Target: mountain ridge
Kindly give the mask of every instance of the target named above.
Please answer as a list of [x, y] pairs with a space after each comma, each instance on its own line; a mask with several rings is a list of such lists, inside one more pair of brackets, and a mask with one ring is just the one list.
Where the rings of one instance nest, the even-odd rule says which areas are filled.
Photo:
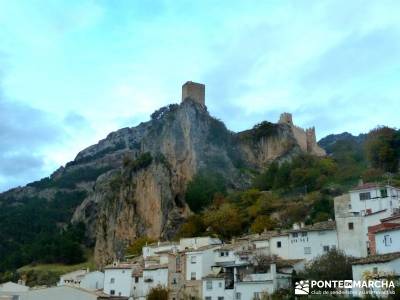
[[[85, 195], [81, 202], [77, 197], [68, 209], [69, 214], [62, 219], [57, 220], [57, 224], [85, 223], [87, 244], [95, 249], [95, 260], [99, 265], [103, 265], [120, 256], [126, 246], [140, 236], [165, 239], [171, 238], [191, 212], [185, 200], [185, 191], [188, 183], [200, 170], [211, 170], [223, 177], [229, 190], [249, 188], [254, 172], [259, 172], [273, 161], [284, 161], [306, 150], [306, 142], [300, 143], [292, 124], [263, 122], [248, 130], [236, 133], [227, 129], [224, 123], [210, 116], [205, 105], [200, 104], [193, 99], [187, 98], [180, 104], [173, 104], [162, 108], [153, 113], [150, 121], [144, 122], [135, 127], [126, 127], [111, 133], [97, 143], [80, 151], [74, 160], [59, 168], [49, 177], [0, 194], [0, 206], [24, 205], [23, 199], [43, 198], [49, 203], [56, 201], [60, 194], [74, 195], [78, 192]], [[310, 152], [317, 151], [322, 152], [317, 148], [310, 148]], [[6, 204], [8, 198], [10, 203]]]

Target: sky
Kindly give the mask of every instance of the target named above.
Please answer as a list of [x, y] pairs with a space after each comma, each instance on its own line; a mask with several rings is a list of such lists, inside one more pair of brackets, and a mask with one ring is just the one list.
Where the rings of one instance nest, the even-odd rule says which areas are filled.
[[295, 124], [304, 127], [316, 126], [317, 138], [346, 131], [356, 134], [367, 132], [378, 125], [399, 126], [398, 117], [400, 107], [400, 1], [294, 0], [193, 1], [173, 0], [70, 0], [66, 1], [24, 0], [0, 0], [0, 191], [48, 176], [60, 166], [73, 159], [79, 151], [105, 137], [109, 132], [146, 121], [154, 110], [167, 104], [180, 102], [182, 84], [189, 80], [206, 83], [206, 103], [210, 113], [225, 122], [228, 128], [234, 131], [247, 129], [264, 120], [276, 122], [281, 112], [292, 112]]

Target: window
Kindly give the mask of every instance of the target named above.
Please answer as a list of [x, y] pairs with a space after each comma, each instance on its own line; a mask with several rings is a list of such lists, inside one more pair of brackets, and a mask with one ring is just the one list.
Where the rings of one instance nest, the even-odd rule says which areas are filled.
[[205, 297], [205, 300], [211, 300], [213, 299], [209, 296]]
[[191, 263], [194, 264], [196, 263], [196, 256], [191, 256]]
[[353, 222], [349, 222], [348, 224], [348, 228], [349, 230], [353, 230], [354, 228], [354, 223]]
[[176, 258], [176, 271], [180, 271], [180, 257], [179, 254]]
[[324, 252], [328, 252], [329, 250], [329, 246], [323, 246], [323, 250]]
[[220, 256], [223, 257], [225, 254], [225, 252], [220, 252]]
[[304, 247], [304, 254], [311, 254], [311, 247]]
[[121, 292], [119, 292], [118, 295], [121, 296]]
[[349, 203], [348, 208], [351, 209], [352, 207], [351, 203], [350, 205]]
[[191, 280], [196, 280], [196, 272], [191, 272]]
[[366, 200], [371, 199], [371, 196], [370, 192], [362, 192], [364, 193], [360, 193], [359, 196], [360, 200]]
[[281, 241], [277, 241], [277, 248], [281, 248]]
[[303, 237], [307, 237], [307, 232], [302, 232], [301, 235]]
[[236, 294], [236, 300], [241, 300], [241, 294], [242, 293], [238, 292]]
[[292, 234], [293, 238], [297, 238], [298, 237], [298, 233], [294, 233]]
[[115, 290], [110, 290], [110, 295], [115, 295]]
[[139, 281], [139, 277], [136, 276], [135, 279], [135, 283], [138, 283]]
[[212, 290], [212, 281], [206, 281], [206, 289], [208, 290]]
[[384, 245], [386, 246], [390, 246], [392, 244], [392, 240], [390, 236], [391, 235], [385, 235], [384, 238]]
[[219, 284], [218, 284], [220, 288], [222, 287], [222, 283], [220, 281]]
[[373, 269], [373, 274], [378, 274], [378, 269], [379, 268], [375, 267]]
[[381, 198], [386, 198], [388, 196], [387, 189], [383, 188], [385, 189], [380, 189]]
[[177, 284], [177, 282], [176, 278], [173, 278], [172, 283], [172, 284], [176, 285], [174, 284]]
[[115, 278], [111, 278], [110, 281], [111, 284], [115, 283]]
[[224, 297], [218, 297], [218, 300], [224, 300]]

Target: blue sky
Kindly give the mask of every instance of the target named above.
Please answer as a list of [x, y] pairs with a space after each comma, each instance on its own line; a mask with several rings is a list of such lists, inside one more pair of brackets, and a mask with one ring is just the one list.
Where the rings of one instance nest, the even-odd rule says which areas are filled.
[[276, 121], [282, 111], [293, 112], [295, 124], [305, 127], [316, 125], [318, 139], [328, 134], [346, 131], [357, 134], [382, 124], [397, 127], [400, 107], [400, 1], [310, 1], [257, 1], [253, 0], [233, 1], [166, 1], [161, 0], [121, 1], [78, 1], [0, 0], [0, 190], [23, 184], [48, 175], [59, 166], [74, 158], [77, 152], [103, 138], [111, 131], [147, 120], [154, 110], [169, 103], [179, 102], [182, 83], [188, 80], [206, 83], [206, 103], [211, 114], [221, 119], [234, 131], [246, 129], [263, 120]]

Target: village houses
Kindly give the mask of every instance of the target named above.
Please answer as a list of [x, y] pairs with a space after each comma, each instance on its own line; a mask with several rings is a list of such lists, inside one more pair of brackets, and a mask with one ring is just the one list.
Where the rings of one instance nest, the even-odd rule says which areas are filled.
[[[104, 268], [104, 273], [99, 271], [79, 270], [61, 276], [57, 287], [42, 289], [30, 289], [22, 284], [7, 283], [0, 286], [0, 297], [15, 297], [10, 299], [54, 299], [47, 295], [78, 295], [84, 299], [134, 299], [145, 300], [152, 288], [163, 287], [169, 289], [169, 300], [193, 299], [216, 300], [246, 300], [261, 299], [263, 295], [270, 295], [279, 290], [292, 288], [292, 273], [304, 270], [306, 264], [333, 249], [339, 249], [348, 255], [356, 258], [353, 264], [353, 280], [375, 280], [392, 276], [400, 276], [400, 219], [399, 204], [400, 190], [389, 185], [361, 184], [347, 193], [334, 199], [335, 219], [309, 225], [295, 223], [291, 229], [279, 229], [237, 238], [225, 243], [216, 237], [198, 237], [184, 238], [177, 242], [157, 242], [143, 247], [141, 256], [127, 259], [123, 262], [116, 261]], [[358, 295], [360, 289], [354, 289], [353, 294]]]

